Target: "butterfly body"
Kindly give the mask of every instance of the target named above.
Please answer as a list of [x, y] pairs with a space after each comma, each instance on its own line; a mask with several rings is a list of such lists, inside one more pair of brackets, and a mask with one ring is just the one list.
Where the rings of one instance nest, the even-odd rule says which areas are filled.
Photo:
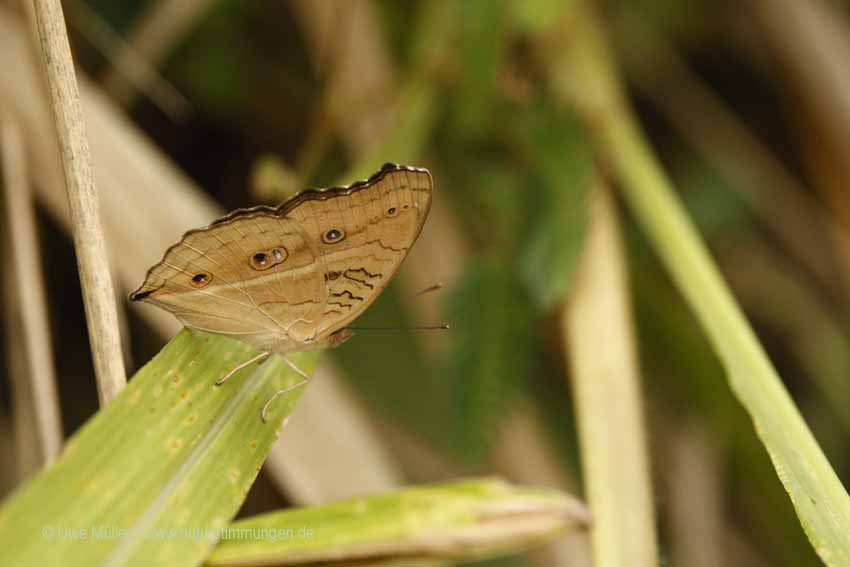
[[309, 189], [276, 207], [263, 206], [237, 210], [200, 229], [191, 230], [165, 253], [163, 259], [149, 270], [144, 283], [130, 296], [131, 300], [148, 302], [174, 313], [187, 327], [230, 336], [247, 342], [260, 350], [283, 354], [339, 344], [352, 335], [346, 326], [359, 316], [385, 288], [420, 233], [431, 204], [432, 178], [427, 170], [388, 163], [367, 180], [347, 186], [319, 190]]

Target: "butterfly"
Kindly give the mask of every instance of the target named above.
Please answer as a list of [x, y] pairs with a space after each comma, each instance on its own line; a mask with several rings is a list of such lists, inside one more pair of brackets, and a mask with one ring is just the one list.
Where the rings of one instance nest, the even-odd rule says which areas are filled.
[[273, 398], [305, 383], [310, 378], [284, 355], [288, 353], [339, 345], [352, 335], [348, 327], [384, 290], [418, 237], [429, 212], [433, 185], [431, 174], [427, 169], [387, 163], [368, 179], [346, 186], [305, 190], [276, 207], [262, 206], [235, 210], [206, 227], [188, 231], [148, 272], [142, 285], [129, 296], [131, 300], [149, 303], [173, 313], [186, 327], [240, 339], [262, 352], [232, 370], [216, 383], [220, 384], [238, 371], [277, 352], [304, 380], [275, 394], [263, 407], [262, 418]]

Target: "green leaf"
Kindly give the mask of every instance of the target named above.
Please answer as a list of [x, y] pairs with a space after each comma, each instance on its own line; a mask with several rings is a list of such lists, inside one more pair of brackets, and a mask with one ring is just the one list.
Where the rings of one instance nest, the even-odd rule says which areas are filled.
[[533, 166], [532, 183], [529, 193], [533, 207], [530, 233], [521, 260], [521, 276], [533, 298], [542, 308], [548, 308], [561, 299], [570, 288], [586, 230], [586, 198], [591, 179], [592, 165], [591, 153], [574, 114], [538, 105], [522, 123]]
[[[73, 436], [58, 460], [11, 496], [0, 509], [0, 554], [4, 565], [26, 566], [59, 565], [88, 566], [147, 565], [193, 566], [202, 561], [242, 503], [266, 455], [304, 388], [299, 388], [277, 399], [269, 412], [269, 423], [262, 423], [259, 412], [273, 392], [301, 380], [278, 356], [270, 359], [261, 366], [244, 369], [218, 388], [213, 384], [235, 366], [257, 354], [247, 344], [222, 337], [184, 330], [136, 374], [126, 389]], [[317, 359], [317, 352], [290, 357], [304, 372], [311, 372]]]
[[453, 437], [456, 448], [469, 458], [480, 456], [489, 446], [518, 386], [524, 382], [531, 366], [530, 306], [522, 287], [516, 279], [511, 266], [497, 259], [486, 259], [472, 266], [449, 300], [449, 320], [453, 327], [453, 340], [447, 360], [451, 382], [449, 387], [451, 414], [456, 432]]
[[207, 561], [208, 565], [282, 564], [286, 565], [345, 564], [359, 560], [369, 563], [404, 558], [404, 566], [416, 561], [466, 560], [517, 551], [550, 539], [564, 530], [585, 528], [589, 520], [586, 508], [579, 502], [557, 490], [515, 487], [496, 479], [474, 479], [448, 484], [414, 487], [390, 493], [301, 509], [279, 511], [245, 519], [232, 524]]

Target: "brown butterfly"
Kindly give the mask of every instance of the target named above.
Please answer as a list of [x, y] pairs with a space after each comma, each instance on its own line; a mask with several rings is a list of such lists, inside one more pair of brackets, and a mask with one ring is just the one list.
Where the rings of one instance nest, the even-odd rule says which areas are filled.
[[230, 371], [217, 385], [244, 367], [277, 353], [305, 379], [294, 386], [280, 391], [263, 407], [263, 419], [269, 403], [277, 396], [305, 383], [309, 377], [284, 356], [288, 353], [338, 345], [352, 335], [346, 327], [364, 311], [387, 285], [419, 235], [431, 206], [432, 178], [426, 169], [387, 163], [368, 179], [348, 186], [306, 190], [276, 207], [261, 206], [233, 211], [204, 228], [189, 230], [148, 272], [144, 282], [129, 298], [134, 301], [145, 301], [171, 312], [188, 327], [241, 339], [263, 352]]

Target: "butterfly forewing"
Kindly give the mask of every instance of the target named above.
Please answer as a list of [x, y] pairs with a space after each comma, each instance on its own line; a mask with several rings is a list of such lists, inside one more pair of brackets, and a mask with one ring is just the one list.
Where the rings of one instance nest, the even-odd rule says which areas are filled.
[[[218, 224], [188, 233], [181, 242], [169, 249], [162, 261], [151, 269], [145, 282], [133, 295], [133, 299], [143, 299], [171, 311], [187, 326], [211, 332], [239, 336], [248, 342], [268, 344], [286, 342], [290, 334], [305, 338], [300, 332], [304, 321], [315, 322], [326, 300], [326, 289], [321, 263], [317, 261], [317, 250], [294, 220], [258, 213], [237, 223]], [[260, 254], [266, 255], [262, 263], [257, 260]]]

